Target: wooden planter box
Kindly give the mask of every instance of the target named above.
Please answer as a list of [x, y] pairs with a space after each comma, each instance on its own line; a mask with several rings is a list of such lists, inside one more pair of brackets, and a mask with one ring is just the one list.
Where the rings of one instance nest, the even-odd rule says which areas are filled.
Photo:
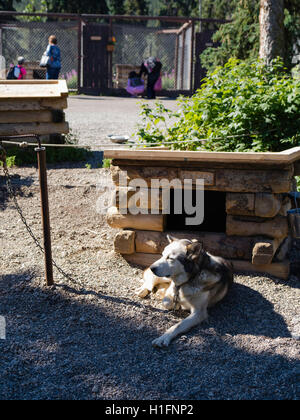
[[[291, 240], [287, 212], [293, 206], [288, 194], [294, 189], [294, 177], [300, 174], [300, 148], [295, 148], [279, 153], [244, 153], [198, 152], [155, 150], [105, 150], [105, 158], [112, 158], [112, 176], [116, 189], [117, 199], [124, 193], [129, 197], [133, 192], [128, 188], [119, 185], [119, 176], [122, 171], [126, 171], [127, 181], [142, 178], [149, 187], [152, 179], [181, 180], [192, 179], [194, 186], [197, 179], [205, 179], [205, 215], [203, 224], [195, 227], [184, 226], [182, 217], [174, 214], [150, 214], [151, 204], [148, 204], [148, 214], [123, 214], [118, 199], [115, 207], [110, 208], [107, 218], [109, 226], [124, 229], [115, 236], [115, 251], [121, 253], [130, 262], [146, 267], [158, 259], [167, 243], [166, 235], [169, 233], [180, 238], [195, 238], [202, 241], [207, 251], [231, 260], [236, 271], [246, 271], [270, 274], [279, 278], [287, 279], [289, 275], [289, 263], [287, 256]], [[162, 209], [161, 188], [158, 194], [158, 206]]]

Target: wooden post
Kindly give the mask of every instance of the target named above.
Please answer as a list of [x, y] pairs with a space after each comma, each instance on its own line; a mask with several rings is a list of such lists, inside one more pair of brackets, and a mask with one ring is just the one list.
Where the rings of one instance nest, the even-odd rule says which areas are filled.
[[78, 22], [77, 20], [78, 26], [78, 30], [77, 28], [78, 34], [78, 38], [77, 42], [78, 54], [77, 73], [77, 90], [79, 93], [82, 83], [81, 85], [82, 71], [82, 21], [80, 16], [78, 16]]
[[50, 221], [49, 210], [48, 192], [47, 183], [46, 160], [46, 149], [40, 146], [34, 150], [37, 152], [40, 187], [41, 205], [42, 217], [42, 221], [44, 240], [45, 263], [46, 277], [46, 283], [48, 287], [54, 284], [53, 273], [51, 243]]

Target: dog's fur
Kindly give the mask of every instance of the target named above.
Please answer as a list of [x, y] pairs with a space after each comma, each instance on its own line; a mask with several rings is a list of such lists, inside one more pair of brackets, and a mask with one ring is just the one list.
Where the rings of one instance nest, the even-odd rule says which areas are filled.
[[176, 309], [180, 308], [189, 310], [190, 314], [187, 318], [183, 320], [169, 329], [160, 337], [154, 340], [152, 344], [157, 347], [167, 347], [174, 338], [186, 332], [203, 321], [207, 318], [207, 308], [213, 305], [223, 299], [233, 281], [232, 267], [230, 263], [219, 257], [213, 256], [204, 250], [202, 244], [195, 240], [191, 241], [186, 239], [178, 240], [168, 236], [169, 244], [164, 250], [161, 258], [148, 269], [144, 273], [144, 281], [143, 285], [137, 292], [140, 297], [145, 297], [157, 287], [165, 291], [165, 293], [162, 303], [168, 309]]

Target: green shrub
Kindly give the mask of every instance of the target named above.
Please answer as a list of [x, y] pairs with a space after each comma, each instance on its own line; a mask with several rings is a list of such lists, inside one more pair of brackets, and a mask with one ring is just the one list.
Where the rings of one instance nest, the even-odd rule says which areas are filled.
[[241, 61], [231, 58], [225, 66], [219, 67], [206, 78], [201, 88], [190, 98], [179, 98], [179, 111], [173, 112], [167, 109], [159, 102], [153, 110], [147, 105], [143, 105], [141, 113], [142, 121], [137, 133], [139, 140], [151, 144], [173, 142], [172, 148], [186, 150], [235, 151], [243, 152], [252, 151], [260, 152], [271, 151], [276, 152], [300, 145], [300, 80], [292, 77], [286, 72], [280, 59], [275, 59], [270, 67], [259, 61]]
[[[7, 156], [6, 160], [6, 164], [8, 168], [15, 166], [16, 156], [12, 155], [13, 156]], [[0, 162], [0, 167], [4, 166], [3, 165], [3, 162]]]
[[[72, 162], [80, 162], [85, 161], [93, 154], [86, 149], [80, 148], [48, 147], [46, 151], [46, 157], [47, 163]], [[33, 148], [31, 147], [24, 149], [17, 147], [10, 147], [6, 149], [7, 157], [7, 166], [10, 167], [15, 165], [19, 166], [33, 164], [37, 164], [37, 155]]]

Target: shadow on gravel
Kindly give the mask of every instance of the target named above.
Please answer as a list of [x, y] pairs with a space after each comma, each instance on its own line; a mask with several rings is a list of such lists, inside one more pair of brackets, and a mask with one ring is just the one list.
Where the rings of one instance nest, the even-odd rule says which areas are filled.
[[210, 309], [210, 322], [218, 333], [222, 334], [229, 334], [233, 336], [238, 334], [263, 336], [268, 338], [291, 337], [291, 335], [284, 320], [281, 315], [275, 312], [273, 308], [273, 304], [267, 300], [258, 292], [246, 286], [236, 283], [235, 282], [229, 293], [224, 300], [214, 307]]
[[[22, 191], [22, 187], [29, 187], [33, 184], [34, 180], [30, 177], [19, 177], [21, 176], [15, 174], [11, 176], [11, 180], [16, 196], [24, 197], [24, 193]], [[7, 206], [7, 202], [9, 201], [9, 196], [6, 185], [6, 181], [4, 176], [0, 175], [0, 211], [4, 211]], [[33, 193], [29, 193], [25, 196], [31, 197]], [[0, 171], [2, 170], [0, 167]]]
[[31, 283], [32, 274], [26, 272], [2, 277], [0, 281], [0, 313], [7, 320], [7, 340], [0, 340], [0, 399], [132, 399], [137, 400], [200, 399], [288, 399], [296, 397], [299, 369], [293, 359], [268, 352], [256, 352], [233, 343], [232, 339], [238, 334], [260, 335], [273, 338], [290, 336], [285, 323], [281, 316], [274, 312], [272, 304], [264, 299], [259, 293], [235, 283], [231, 293], [222, 304], [211, 310], [209, 321], [177, 341], [166, 350], [153, 349], [150, 342], [165, 328], [175, 323], [168, 313], [158, 313], [150, 308], [140, 307], [134, 301], [87, 291], [80, 296], [58, 287], [51, 289], [33, 287]]

